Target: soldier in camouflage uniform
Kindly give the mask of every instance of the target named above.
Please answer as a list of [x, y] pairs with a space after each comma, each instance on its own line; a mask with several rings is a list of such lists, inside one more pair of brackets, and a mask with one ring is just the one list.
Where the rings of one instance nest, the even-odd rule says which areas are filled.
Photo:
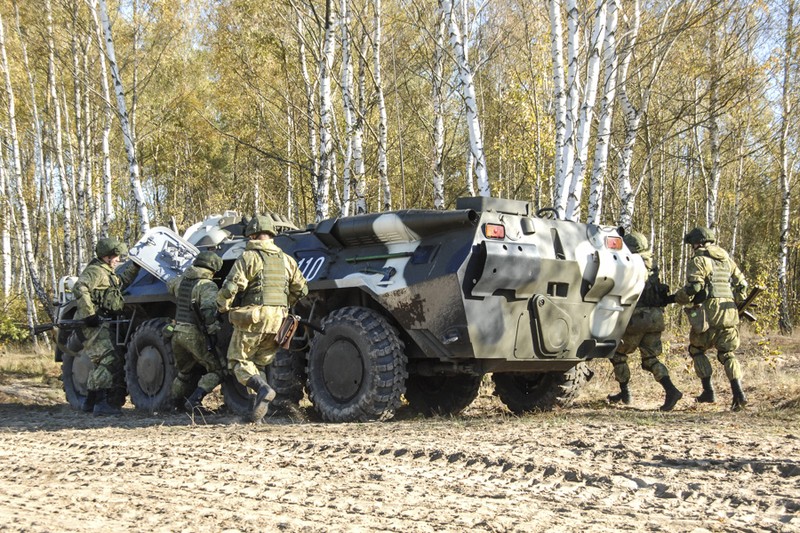
[[743, 301], [748, 287], [744, 276], [727, 252], [715, 244], [715, 236], [712, 229], [697, 226], [684, 236], [684, 243], [692, 246], [694, 253], [687, 266], [687, 284], [675, 294], [676, 302], [683, 305], [693, 304], [687, 311], [691, 325], [689, 352], [692, 357], [696, 375], [701, 379], [703, 391], [695, 400], [699, 402], [714, 403], [715, 395], [711, 380], [713, 370], [705, 351], [711, 348], [717, 348], [717, 358], [724, 368], [731, 385], [733, 398], [732, 410], [739, 411], [748, 403], [741, 386], [742, 371], [734, 353], [740, 343], [738, 328], [739, 319], [736, 301]]
[[[168, 283], [169, 292], [177, 299], [175, 325], [171, 340], [178, 373], [172, 383], [171, 394], [177, 405], [181, 405], [190, 413], [197, 409], [202, 410], [202, 399], [222, 381], [224, 368], [223, 363], [216, 354], [216, 336], [221, 326], [216, 319], [217, 307], [216, 303], [218, 288], [212, 279], [214, 274], [222, 267], [222, 259], [213, 252], [205, 251], [198, 254], [189, 268], [182, 275], [172, 279]], [[195, 390], [187, 397], [192, 371], [197, 363], [207, 371], [200, 379]]]
[[[278, 348], [275, 339], [275, 335], [290, 306], [308, 294], [306, 281], [293, 258], [283, 253], [272, 240], [276, 233], [271, 218], [264, 216], [254, 216], [245, 227], [245, 235], [249, 240], [243, 253], [234, 264], [218, 294], [217, 301], [219, 313], [229, 312], [229, 318], [234, 330], [227, 353], [228, 369], [232, 371], [239, 382], [257, 393], [250, 418], [256, 423], [260, 422], [267, 413], [269, 402], [275, 398], [276, 392], [267, 384], [265, 367], [271, 363]], [[233, 308], [234, 300], [241, 292], [241, 305]]]
[[127, 245], [114, 238], [104, 238], [99, 240], [95, 248], [96, 256], [82, 272], [73, 288], [73, 293], [77, 302], [77, 308], [74, 318], [84, 320], [86, 325], [75, 333], [82, 337], [83, 345], [81, 352], [89, 357], [95, 366], [87, 381], [87, 396], [81, 406], [84, 412], [93, 412], [94, 416], [122, 414], [120, 407], [113, 405], [114, 389], [121, 386], [124, 379], [123, 357], [116, 351], [112, 338], [111, 325], [100, 320], [104, 318], [112, 318], [123, 311], [123, 301], [122, 290], [130, 284], [138, 274], [140, 267], [131, 261], [121, 273], [117, 273], [116, 269], [120, 262], [120, 256], [127, 253]]
[[631, 403], [631, 396], [628, 386], [630, 378], [630, 369], [628, 365], [628, 356], [638, 348], [641, 355], [641, 367], [651, 373], [665, 390], [665, 403], [660, 407], [660, 411], [671, 411], [683, 395], [671, 381], [667, 368], [657, 357], [662, 354], [662, 333], [665, 328], [664, 307], [675, 300], [669, 297], [669, 287], [660, 281], [657, 267], [653, 267], [653, 255], [646, 237], [637, 231], [625, 235], [623, 239], [631, 252], [639, 254], [648, 270], [648, 276], [642, 293], [621, 342], [611, 360], [613, 364], [615, 378], [620, 387], [620, 393], [607, 396], [610, 402]]

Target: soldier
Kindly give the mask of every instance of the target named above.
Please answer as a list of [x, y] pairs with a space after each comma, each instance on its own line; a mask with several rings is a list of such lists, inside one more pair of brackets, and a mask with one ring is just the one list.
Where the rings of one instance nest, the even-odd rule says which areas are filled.
[[[182, 275], [172, 279], [168, 283], [169, 292], [177, 298], [176, 321], [171, 341], [178, 374], [172, 382], [171, 394], [177, 405], [182, 405], [190, 414], [196, 409], [202, 410], [202, 399], [221, 382], [224, 369], [223, 363], [216, 354], [216, 336], [220, 328], [216, 316], [217, 308], [216, 301], [218, 290], [217, 286], [212, 280], [213, 276], [222, 266], [222, 259], [213, 252], [203, 251], [196, 256], [191, 267]], [[196, 389], [187, 397], [192, 371], [196, 364], [202, 365], [206, 372], [198, 381]]]
[[99, 240], [95, 248], [96, 256], [82, 272], [73, 288], [73, 293], [77, 302], [77, 309], [74, 319], [84, 319], [86, 325], [77, 331], [84, 345], [81, 351], [90, 358], [95, 367], [87, 380], [87, 395], [81, 407], [84, 412], [91, 412], [95, 415], [121, 415], [121, 408], [109, 402], [114, 398], [113, 389], [120, 386], [124, 375], [123, 358], [115, 349], [110, 325], [100, 320], [104, 318], [110, 318], [122, 312], [123, 308], [122, 290], [134, 280], [141, 268], [131, 261], [121, 273], [115, 273], [122, 255], [127, 253], [127, 245], [114, 238], [104, 238]]
[[675, 300], [668, 296], [669, 288], [660, 281], [657, 267], [653, 267], [653, 256], [646, 237], [638, 232], [631, 232], [622, 238], [632, 253], [640, 254], [648, 271], [648, 277], [641, 295], [619, 346], [611, 359], [613, 365], [615, 378], [620, 387], [620, 393], [606, 397], [611, 402], [621, 402], [627, 405], [631, 403], [631, 397], [628, 387], [630, 376], [630, 369], [628, 365], [628, 355], [639, 349], [641, 356], [641, 367], [651, 373], [662, 386], [665, 392], [665, 400], [660, 411], [671, 411], [683, 395], [672, 383], [667, 368], [657, 357], [663, 352], [661, 335], [665, 328], [664, 307]]
[[717, 349], [717, 358], [724, 368], [730, 382], [733, 397], [732, 410], [739, 411], [748, 403], [741, 386], [741, 368], [733, 352], [740, 346], [738, 330], [739, 317], [736, 302], [745, 299], [747, 284], [744, 276], [727, 252], [715, 244], [714, 230], [704, 227], [696, 227], [684, 236], [684, 243], [691, 245], [694, 253], [687, 266], [687, 283], [675, 295], [676, 302], [682, 305], [694, 304], [687, 311], [691, 325], [689, 352], [692, 357], [696, 375], [701, 379], [703, 391], [695, 400], [702, 403], [715, 403], [715, 395], [711, 380], [713, 370], [705, 351], [713, 347]]
[[[232, 371], [239, 382], [256, 392], [251, 417], [253, 422], [259, 423], [267, 413], [269, 402], [275, 398], [276, 392], [267, 384], [265, 367], [271, 363], [278, 348], [274, 338], [282, 321], [288, 312], [288, 308], [308, 293], [306, 282], [295, 260], [281, 251], [271, 239], [276, 235], [272, 220], [265, 216], [254, 216], [245, 227], [245, 235], [249, 240], [243, 253], [235, 262], [216, 298], [220, 313], [230, 312], [229, 318], [234, 330], [227, 353], [228, 369]], [[233, 307], [234, 298], [241, 292], [241, 307]]]

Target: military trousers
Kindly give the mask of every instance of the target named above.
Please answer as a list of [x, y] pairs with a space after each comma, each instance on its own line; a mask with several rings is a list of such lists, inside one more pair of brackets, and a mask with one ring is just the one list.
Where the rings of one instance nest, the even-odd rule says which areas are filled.
[[178, 374], [173, 381], [171, 391], [172, 397], [177, 399], [187, 397], [194, 391], [194, 385], [191, 381], [193, 370], [199, 365], [206, 371], [195, 385], [208, 393], [222, 382], [224, 370], [223, 363], [216, 355], [207, 350], [206, 337], [197, 326], [190, 324], [178, 324], [172, 336], [171, 342]]
[[613, 365], [615, 378], [618, 383], [627, 383], [630, 379], [630, 369], [628, 363], [628, 357], [638, 348], [641, 355], [641, 367], [652, 374], [657, 382], [669, 375], [667, 368], [657, 357], [663, 353], [661, 332], [637, 333], [630, 333], [626, 332], [623, 337], [615, 353], [610, 359]]

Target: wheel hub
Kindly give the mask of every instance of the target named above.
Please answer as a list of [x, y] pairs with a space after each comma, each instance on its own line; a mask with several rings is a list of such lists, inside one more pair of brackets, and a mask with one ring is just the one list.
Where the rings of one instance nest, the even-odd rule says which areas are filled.
[[351, 399], [358, 393], [364, 378], [364, 372], [362, 355], [356, 345], [347, 339], [339, 339], [330, 346], [325, 356], [322, 368], [325, 384], [328, 391], [337, 401], [345, 402]]
[[158, 393], [162, 386], [164, 378], [164, 367], [162, 355], [156, 348], [149, 346], [142, 349], [139, 353], [137, 361], [137, 375], [139, 384], [143, 392], [149, 395], [154, 395]]

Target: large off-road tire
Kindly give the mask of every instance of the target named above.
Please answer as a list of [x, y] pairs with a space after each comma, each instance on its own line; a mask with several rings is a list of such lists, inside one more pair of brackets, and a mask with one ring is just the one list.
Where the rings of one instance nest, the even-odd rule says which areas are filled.
[[89, 376], [94, 369], [94, 365], [88, 357], [84, 355], [77, 357], [62, 352], [62, 381], [66, 398], [71, 407], [75, 409], [80, 409], [81, 405], [87, 394], [87, 384]]
[[167, 323], [167, 318], [155, 318], [142, 323], [136, 330], [130, 340], [125, 360], [125, 372], [127, 386], [131, 401], [137, 409], [153, 412], [171, 408], [170, 395], [172, 382], [176, 375], [175, 361], [170, 342], [163, 337], [162, 332]]
[[268, 380], [270, 384], [276, 391], [277, 395], [274, 404], [281, 406], [289, 403], [298, 405], [304, 395], [304, 385], [307, 378], [305, 369], [306, 363], [305, 353], [281, 349], [277, 353], [273, 361], [268, 367]]
[[565, 372], [523, 373], [496, 373], [491, 376], [495, 386], [495, 393], [506, 406], [515, 414], [521, 414], [534, 411], [548, 411], [558, 407], [566, 407], [573, 401], [583, 387], [591, 378], [593, 373], [584, 362]]
[[439, 376], [425, 376], [412, 374], [407, 378], [405, 397], [412, 409], [416, 412], [426, 416], [445, 415], [455, 415], [471, 404], [478, 394], [482, 377], [468, 374], [445, 375]]
[[307, 388], [311, 402], [323, 420], [333, 422], [370, 421], [391, 418], [399, 405], [405, 388], [407, 358], [404, 353], [404, 346], [395, 329], [377, 312], [367, 308], [357, 307], [346, 307], [332, 312], [323, 320], [324, 334], [315, 335], [309, 352], [307, 372], [308, 376]]

